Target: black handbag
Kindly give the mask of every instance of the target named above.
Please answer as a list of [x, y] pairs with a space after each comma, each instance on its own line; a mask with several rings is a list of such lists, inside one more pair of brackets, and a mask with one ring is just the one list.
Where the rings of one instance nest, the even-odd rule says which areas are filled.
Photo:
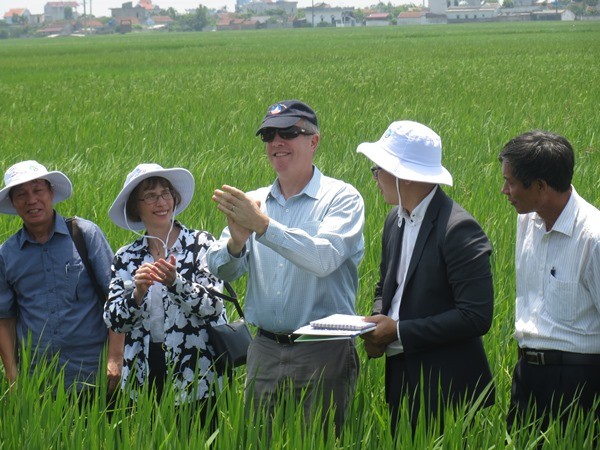
[[236, 293], [228, 282], [224, 282], [224, 286], [229, 295], [224, 294], [214, 290], [210, 290], [212, 294], [222, 299], [233, 303], [241, 319], [229, 323], [217, 325], [209, 325], [207, 329], [209, 337], [209, 344], [211, 344], [215, 352], [214, 359], [214, 366], [219, 374], [230, 372], [236, 367], [246, 364], [247, 353], [252, 337], [244, 319], [243, 311], [238, 302]]

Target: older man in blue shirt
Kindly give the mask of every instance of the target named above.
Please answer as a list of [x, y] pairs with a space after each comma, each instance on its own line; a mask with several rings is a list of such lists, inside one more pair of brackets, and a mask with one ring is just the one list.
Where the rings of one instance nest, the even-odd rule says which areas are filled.
[[[107, 338], [107, 330], [102, 319], [103, 304], [70, 235], [64, 218], [53, 209], [54, 204], [70, 197], [73, 189], [69, 180], [62, 172], [48, 172], [45, 167], [35, 161], [25, 161], [12, 166], [5, 174], [5, 187], [0, 192], [0, 213], [20, 215], [24, 226], [0, 247], [0, 353], [8, 380], [13, 383], [17, 376], [17, 340], [24, 343], [31, 336], [33, 367], [44, 357], [50, 358], [57, 354], [59, 367], [64, 369], [65, 387], [75, 386], [80, 391], [86, 383], [93, 383], [101, 360], [102, 350]], [[87, 248], [89, 262], [97, 282], [103, 292], [107, 294], [113, 253], [101, 230], [89, 220], [76, 219]], [[122, 336], [111, 334], [108, 363], [109, 383], [114, 385], [119, 376], [122, 362]]]
[[358, 284], [357, 268], [364, 252], [363, 230], [364, 218], [363, 200], [357, 190], [349, 184], [324, 176], [312, 163], [319, 141], [319, 133], [316, 113], [307, 105], [294, 99], [271, 105], [257, 133], [266, 144], [267, 156], [278, 177], [272, 185], [246, 194], [230, 185], [215, 191], [213, 199], [227, 217], [228, 225], [221, 237], [209, 250], [207, 258], [211, 272], [224, 279], [233, 280], [248, 272], [248, 282], [245, 306], [247, 320], [258, 327], [258, 333], [248, 350], [247, 385], [253, 394], [255, 407], [266, 403], [271, 409], [277, 401], [276, 393], [290, 381], [298, 399], [305, 393], [304, 410], [308, 420], [318, 392], [323, 394], [323, 410], [326, 414], [334, 405], [336, 430], [341, 431], [347, 408], [352, 401], [358, 370], [358, 361], [353, 340], [320, 342], [294, 342], [293, 331], [314, 320], [336, 313], [353, 314]]

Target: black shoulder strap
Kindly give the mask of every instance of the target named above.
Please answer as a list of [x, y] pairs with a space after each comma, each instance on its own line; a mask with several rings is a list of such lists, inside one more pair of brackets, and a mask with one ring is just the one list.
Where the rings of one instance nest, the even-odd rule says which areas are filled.
[[[237, 299], [237, 295], [235, 291], [229, 282], [222, 280], [223, 284], [229, 295], [227, 295], [213, 289], [207, 288], [208, 291], [213, 295], [224, 300], [229, 301], [233, 303], [240, 318], [244, 319], [244, 314], [242, 309]], [[197, 232], [194, 243], [193, 252], [193, 256], [194, 266], [195, 266], [197, 259], [199, 251], [199, 232]]]
[[88, 256], [87, 248], [80, 228], [77, 224], [76, 216], [74, 216], [65, 220], [67, 228], [89, 276], [97, 294], [103, 303], [106, 299], [106, 297], [99, 285], [92, 269]]

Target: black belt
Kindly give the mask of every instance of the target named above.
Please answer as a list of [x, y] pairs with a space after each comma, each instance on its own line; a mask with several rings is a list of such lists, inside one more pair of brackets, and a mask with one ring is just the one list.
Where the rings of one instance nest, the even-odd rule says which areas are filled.
[[258, 334], [276, 342], [279, 344], [292, 344], [297, 337], [292, 334], [284, 334], [274, 333], [258, 328]]
[[518, 355], [525, 360], [528, 364], [537, 365], [593, 365], [595, 366], [600, 365], [600, 354], [587, 354], [566, 352], [555, 350], [540, 350], [524, 348], [519, 348]]

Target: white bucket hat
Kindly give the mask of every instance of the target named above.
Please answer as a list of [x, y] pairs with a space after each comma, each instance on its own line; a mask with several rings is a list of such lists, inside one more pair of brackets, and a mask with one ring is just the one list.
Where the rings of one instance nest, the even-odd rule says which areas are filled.
[[51, 184], [54, 195], [53, 204], [68, 199], [72, 194], [72, 185], [69, 179], [62, 172], [56, 171], [48, 172], [45, 166], [33, 160], [29, 160], [14, 164], [5, 173], [4, 180], [5, 186], [0, 192], [0, 213], [16, 215], [18, 213], [13, 206], [9, 194], [10, 190], [14, 187], [37, 179], [45, 179]]
[[382, 169], [400, 179], [413, 181], [448, 185], [452, 186], [452, 175], [441, 165], [441, 158], [442, 146], [440, 137], [434, 131], [422, 124], [411, 121], [396, 121], [391, 124], [379, 140], [373, 143], [363, 143], [358, 146], [357, 152], [362, 153]]
[[109, 210], [109, 216], [114, 223], [123, 229], [138, 231], [144, 228], [143, 222], [139, 221], [132, 221], [126, 217], [126, 203], [132, 191], [145, 179], [156, 176], [167, 179], [179, 193], [181, 197], [181, 202], [175, 207], [174, 216], [180, 213], [188, 206], [192, 199], [195, 186], [194, 176], [187, 170], [182, 168], [175, 168], [165, 169], [157, 164], [149, 163], [139, 165], [131, 172], [127, 176], [123, 187], [111, 206]]

